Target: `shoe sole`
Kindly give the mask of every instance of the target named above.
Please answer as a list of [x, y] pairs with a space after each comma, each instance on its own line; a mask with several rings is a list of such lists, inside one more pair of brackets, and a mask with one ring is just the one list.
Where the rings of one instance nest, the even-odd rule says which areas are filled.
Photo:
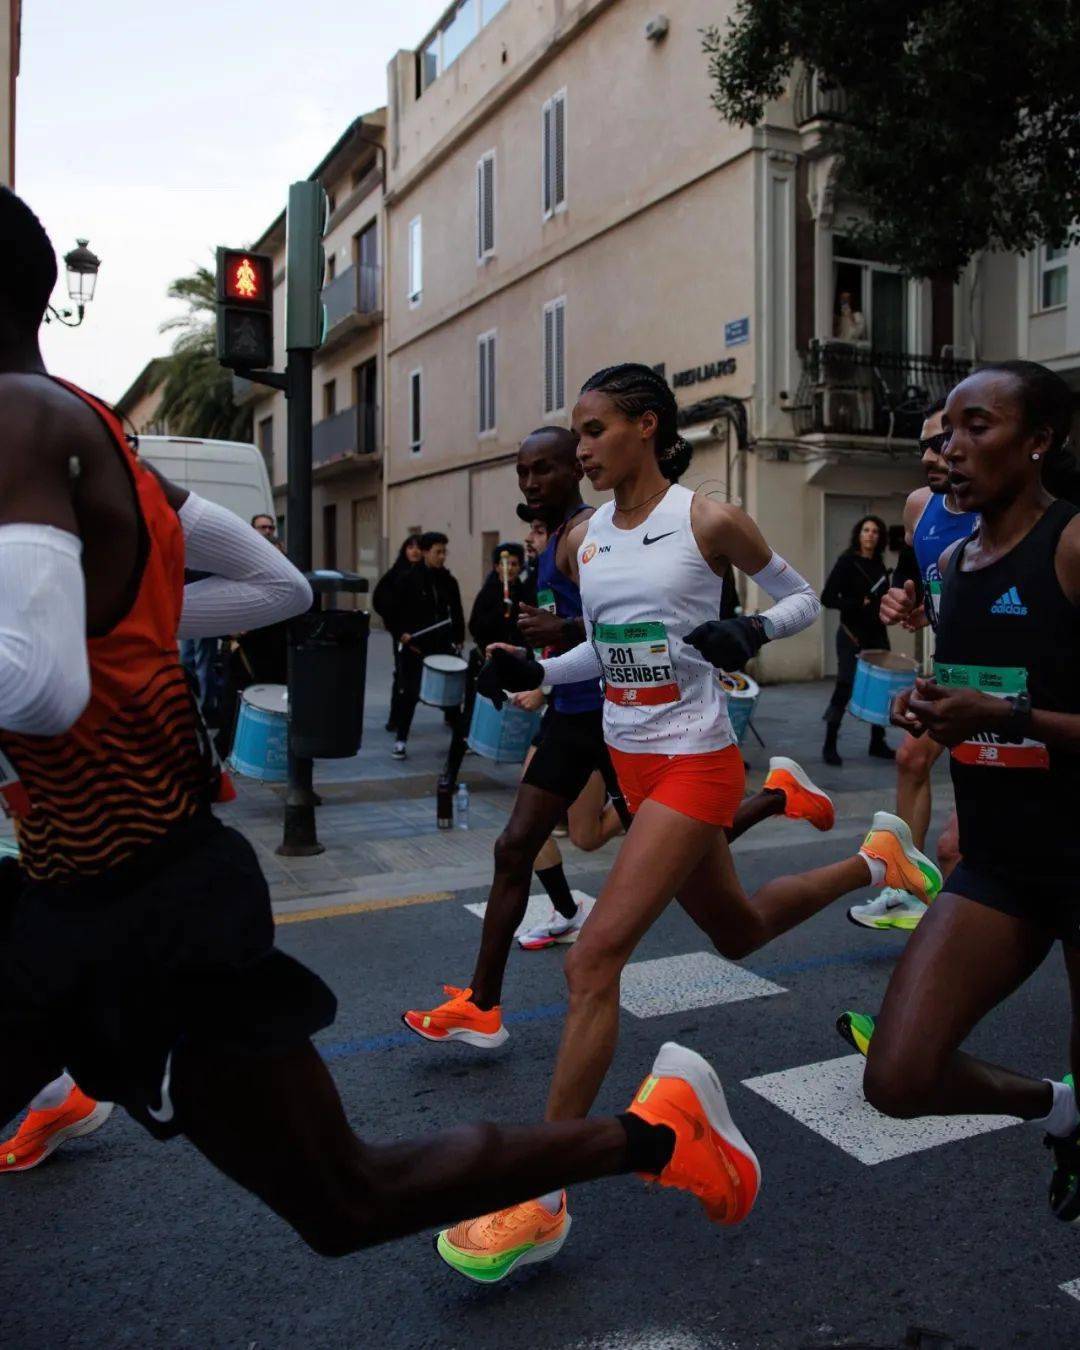
[[858, 1053], [865, 1058], [867, 1054], [867, 1049], [859, 1045], [851, 1026], [847, 1019], [849, 1014], [843, 1013], [836, 1021], [836, 1029], [841, 1038]]
[[2, 1168], [2, 1172], [18, 1172], [30, 1170], [42, 1163], [64, 1143], [72, 1139], [89, 1135], [104, 1125], [113, 1112], [114, 1104], [98, 1102], [90, 1113], [82, 1119], [53, 1133], [43, 1148], [42, 1152], [31, 1161]]
[[452, 1028], [439, 1035], [433, 1035], [410, 1024], [403, 1013], [402, 1022], [408, 1029], [419, 1037], [431, 1043], [444, 1043], [456, 1040], [480, 1049], [493, 1049], [502, 1045], [509, 1037], [508, 1031], [502, 1026], [496, 1033], [484, 1033], [464, 1028]]
[[858, 917], [850, 907], [847, 912], [848, 920], [857, 926], [874, 931], [888, 931], [892, 929], [893, 925], [889, 919], [878, 919]]
[[754, 1193], [744, 1210], [732, 1223], [740, 1223], [749, 1215], [760, 1193], [762, 1182], [762, 1173], [758, 1158], [733, 1120], [719, 1079], [712, 1067], [701, 1055], [674, 1042], [665, 1042], [661, 1047], [649, 1075], [658, 1078], [678, 1078], [688, 1083], [695, 1093], [713, 1130], [734, 1150], [749, 1160], [753, 1166], [756, 1183]]
[[518, 1267], [550, 1260], [558, 1254], [568, 1238], [572, 1221], [568, 1212], [560, 1237], [544, 1243], [535, 1245], [519, 1255], [502, 1268], [494, 1266], [490, 1274], [481, 1274], [458, 1264], [451, 1255], [455, 1250], [446, 1238], [445, 1232], [440, 1232], [434, 1240], [434, 1247], [441, 1259], [457, 1273], [475, 1282], [486, 1284], [498, 1282], [507, 1277]]
[[[944, 880], [939, 868], [928, 857], [915, 847], [908, 825], [899, 817], [889, 812], [879, 811], [874, 815], [869, 834], [880, 832], [890, 834], [897, 839], [908, 861], [914, 864], [921, 874], [928, 905], [940, 893]], [[936, 878], [936, 887], [931, 889], [931, 880]], [[910, 890], [910, 887], [904, 886], [900, 888]]]
[[817, 797], [824, 799], [834, 814], [834, 820], [827, 826], [819, 826], [815, 822], [809, 821], [815, 828], [825, 832], [832, 829], [835, 824], [835, 808], [831, 798], [813, 782], [797, 762], [789, 758], [781, 756], [771, 757], [770, 764], [770, 774], [774, 769], [787, 771], [802, 788]]
[[581, 931], [579, 927], [563, 935], [532, 941], [527, 941], [523, 938], [518, 938], [518, 944], [521, 949], [529, 951], [546, 949], [555, 945], [571, 945], [577, 941]]

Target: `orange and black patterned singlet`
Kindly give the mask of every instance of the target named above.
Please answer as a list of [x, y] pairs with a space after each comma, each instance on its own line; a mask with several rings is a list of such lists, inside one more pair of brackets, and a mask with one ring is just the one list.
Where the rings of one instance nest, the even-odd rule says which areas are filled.
[[166, 839], [172, 829], [208, 808], [215, 775], [203, 725], [179, 659], [176, 636], [183, 598], [184, 544], [181, 526], [157, 479], [135, 456], [114, 413], [83, 390], [61, 382], [93, 409], [107, 428], [134, 485], [140, 521], [139, 559], [130, 608], [107, 633], [87, 637], [91, 690], [89, 703], [75, 724], [62, 735], [38, 736], [0, 731], [0, 749], [21, 781], [18, 791], [4, 794], [13, 803], [22, 865], [33, 882], [67, 883], [102, 874]]

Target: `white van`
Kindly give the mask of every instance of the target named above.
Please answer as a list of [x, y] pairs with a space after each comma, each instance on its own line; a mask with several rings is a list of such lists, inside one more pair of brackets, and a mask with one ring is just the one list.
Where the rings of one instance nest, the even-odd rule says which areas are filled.
[[234, 512], [248, 523], [255, 514], [265, 514], [276, 520], [275, 506], [263, 455], [254, 444], [210, 439], [149, 435], [139, 435], [136, 453], [172, 482]]

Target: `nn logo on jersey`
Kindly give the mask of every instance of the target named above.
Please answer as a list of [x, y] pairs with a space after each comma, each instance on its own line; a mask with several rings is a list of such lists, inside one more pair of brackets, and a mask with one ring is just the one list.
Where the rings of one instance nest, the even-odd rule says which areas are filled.
[[991, 614], [998, 615], [1027, 616], [1028, 612], [1027, 606], [1023, 604], [1016, 587], [1012, 586], [991, 606]]

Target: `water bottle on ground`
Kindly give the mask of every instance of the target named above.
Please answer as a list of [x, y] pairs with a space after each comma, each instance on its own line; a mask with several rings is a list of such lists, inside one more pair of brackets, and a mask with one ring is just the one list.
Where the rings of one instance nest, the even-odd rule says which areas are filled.
[[460, 783], [455, 796], [454, 811], [454, 821], [456, 828], [463, 830], [469, 830], [469, 807], [470, 803], [468, 786], [464, 782]]

